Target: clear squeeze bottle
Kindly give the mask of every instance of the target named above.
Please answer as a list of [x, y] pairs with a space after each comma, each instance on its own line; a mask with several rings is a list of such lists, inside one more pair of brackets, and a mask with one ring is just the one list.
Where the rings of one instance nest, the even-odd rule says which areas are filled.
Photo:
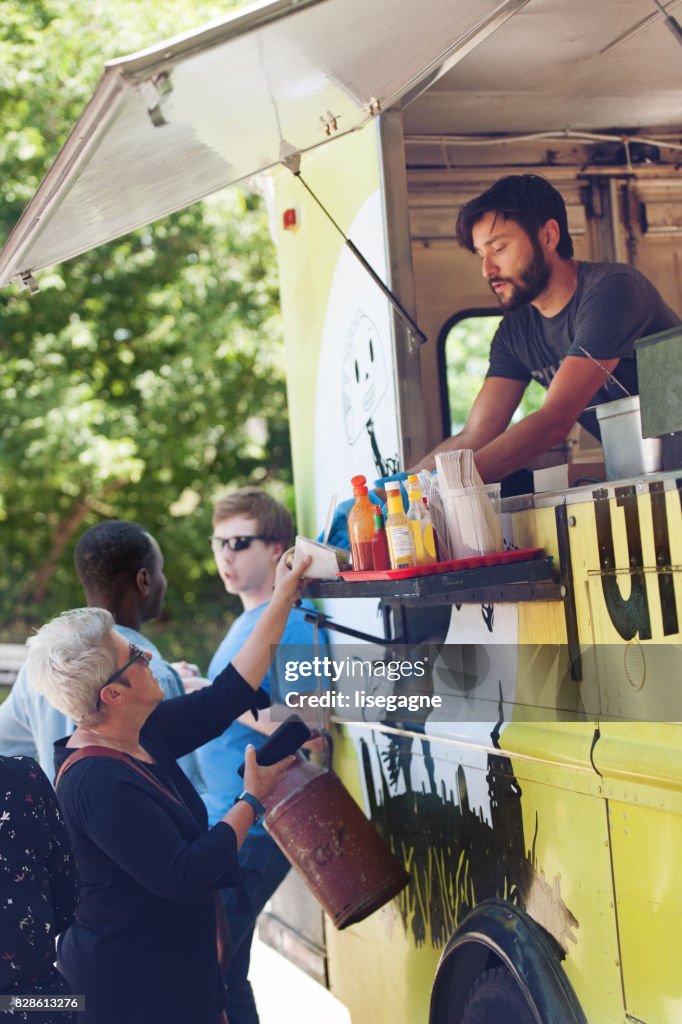
[[409, 475], [406, 484], [410, 504], [406, 513], [413, 532], [417, 565], [428, 565], [436, 562], [436, 553], [433, 528], [430, 515], [423, 503], [421, 489], [416, 475]]
[[353, 477], [351, 481], [355, 502], [351, 508], [347, 518], [349, 538], [351, 547], [353, 569], [357, 571], [369, 571], [373, 570], [372, 545], [372, 540], [374, 532], [374, 516], [373, 507], [368, 495], [368, 489], [365, 476], [359, 475]]
[[[441, 557], [439, 549], [439, 540], [438, 533], [435, 526], [433, 525], [433, 521], [431, 518], [432, 525], [435, 556], [436, 562], [441, 562]], [[422, 498], [422, 502], [429, 517], [431, 517], [429, 503], [425, 495]]]
[[387, 570], [391, 568], [390, 556], [388, 546], [387, 536], [384, 524], [384, 519], [380, 506], [374, 505], [374, 534], [372, 542], [373, 567], [375, 571], [382, 570]]
[[386, 527], [391, 565], [393, 569], [411, 568], [416, 565], [416, 556], [413, 535], [409, 520], [403, 509], [400, 484], [397, 480], [386, 484], [388, 514], [386, 522]]

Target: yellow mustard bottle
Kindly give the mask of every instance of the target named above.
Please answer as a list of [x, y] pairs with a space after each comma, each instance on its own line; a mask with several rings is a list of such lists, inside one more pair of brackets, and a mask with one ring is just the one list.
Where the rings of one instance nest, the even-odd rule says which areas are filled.
[[413, 533], [408, 518], [403, 509], [400, 484], [397, 480], [386, 484], [386, 490], [388, 513], [385, 526], [388, 542], [391, 565], [392, 569], [412, 568], [417, 564]]
[[416, 475], [409, 475], [406, 484], [409, 500], [409, 506], [406, 513], [413, 533], [417, 566], [434, 564], [437, 560], [433, 527], [430, 515], [423, 502], [421, 489]]

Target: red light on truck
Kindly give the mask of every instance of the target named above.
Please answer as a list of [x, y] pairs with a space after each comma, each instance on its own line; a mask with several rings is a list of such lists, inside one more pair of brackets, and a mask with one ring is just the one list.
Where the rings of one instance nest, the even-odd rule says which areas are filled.
[[297, 212], [295, 208], [287, 208], [283, 214], [283, 226], [284, 230], [291, 230], [297, 228], [298, 222]]

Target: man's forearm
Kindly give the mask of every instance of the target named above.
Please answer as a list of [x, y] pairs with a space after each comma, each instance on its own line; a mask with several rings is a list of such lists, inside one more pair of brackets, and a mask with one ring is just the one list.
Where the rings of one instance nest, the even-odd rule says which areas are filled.
[[475, 439], [471, 433], [467, 434], [466, 427], [461, 433], [448, 437], [433, 449], [418, 463], [410, 469], [410, 472], [416, 473], [422, 470], [432, 471], [435, 467], [435, 456], [440, 453], [465, 449], [470, 448], [475, 448]]
[[487, 377], [473, 405], [463, 429], [459, 434], [448, 438], [429, 452], [415, 468], [431, 470], [435, 467], [435, 455], [444, 452], [466, 449], [477, 451], [485, 447], [505, 431], [515, 410], [518, 406], [526, 386], [525, 381], [495, 377]]
[[526, 466], [532, 459], [546, 452], [566, 437], [570, 429], [543, 408], [525, 418], [483, 447], [474, 451], [475, 464], [484, 482], [489, 483], [498, 481], [508, 474]]

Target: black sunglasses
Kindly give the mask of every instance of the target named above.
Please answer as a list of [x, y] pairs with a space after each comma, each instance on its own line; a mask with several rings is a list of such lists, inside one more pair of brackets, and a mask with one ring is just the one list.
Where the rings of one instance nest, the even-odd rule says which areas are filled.
[[[137, 661], [141, 659], [145, 659], [145, 652], [130, 642], [129, 647], [130, 658], [123, 666], [110, 675], [98, 690], [96, 709], [99, 710], [101, 706], [101, 693], [104, 688], [117, 680]], [[121, 678], [121, 684], [127, 686], [131, 685]]]
[[259, 540], [267, 542], [271, 539], [262, 535], [245, 535], [225, 538], [214, 536], [210, 537], [210, 543], [214, 552], [224, 551], [226, 548], [232, 552], [237, 552], [243, 550], [248, 549], [254, 541]]

